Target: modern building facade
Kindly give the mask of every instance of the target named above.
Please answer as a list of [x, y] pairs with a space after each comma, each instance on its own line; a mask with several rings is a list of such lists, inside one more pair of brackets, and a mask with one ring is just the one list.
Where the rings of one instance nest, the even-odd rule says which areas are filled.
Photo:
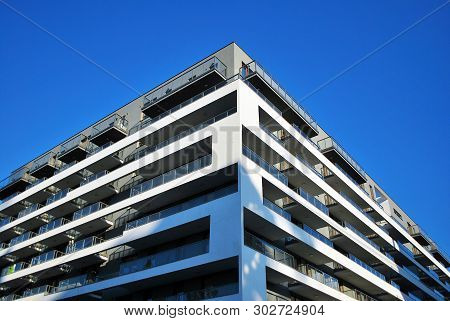
[[0, 271], [0, 300], [399, 300], [446, 300], [449, 296], [450, 259], [422, 228], [402, 211], [337, 141], [328, 135], [264, 68], [235, 44], [231, 43], [106, 117], [14, 171], [0, 186]]

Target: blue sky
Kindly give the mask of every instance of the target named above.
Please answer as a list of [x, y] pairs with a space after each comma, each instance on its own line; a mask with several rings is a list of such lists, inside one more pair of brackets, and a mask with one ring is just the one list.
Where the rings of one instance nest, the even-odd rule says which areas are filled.
[[[300, 99], [362, 57], [433, 10], [446, 1], [294, 1], [290, 2], [248, 1], [244, 3], [229, 1], [222, 5], [206, 2], [94, 1], [20, 1], [6, 0], [9, 4], [141, 92], [145, 91], [233, 40], [267, 68], [294, 97]], [[450, 44], [450, 4], [302, 103], [326, 130], [340, 141], [373, 178], [449, 253], [449, 158]], [[136, 93], [88, 62], [0, 2], [0, 114], [2, 119], [0, 149], [10, 151], [1, 155], [0, 175], [5, 178], [9, 172], [136, 97]]]

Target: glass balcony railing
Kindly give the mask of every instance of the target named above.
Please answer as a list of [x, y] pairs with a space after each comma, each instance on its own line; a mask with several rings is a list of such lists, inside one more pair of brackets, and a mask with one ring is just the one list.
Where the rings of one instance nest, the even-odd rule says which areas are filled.
[[126, 157], [125, 161], [126, 163], [132, 161], [139, 159], [166, 146], [187, 136], [206, 127], [223, 119], [233, 114], [237, 111], [237, 108], [232, 108], [227, 111], [220, 114], [208, 120], [186, 130], [158, 144], [140, 149]]
[[394, 282], [392, 279], [389, 283], [393, 286], [399, 290], [401, 290], [400, 286], [395, 282]]
[[66, 279], [59, 282], [57, 288], [56, 286], [55, 292], [59, 292], [63, 291], [68, 290], [82, 286], [83, 286], [89, 283], [89, 281], [87, 277], [87, 274], [83, 274]]
[[375, 299], [368, 295], [362, 292], [357, 289], [350, 288], [342, 286], [341, 285], [340, 291], [350, 297], [355, 299], [359, 301], [376, 301]]
[[272, 202], [265, 198], [263, 198], [263, 205], [272, 210], [281, 216], [289, 221], [291, 221], [291, 214], [286, 211]]
[[37, 235], [37, 234], [31, 231], [28, 231], [10, 240], [9, 247], [11, 247], [27, 240]]
[[32, 213], [32, 212], [36, 211], [42, 207], [42, 205], [38, 203], [36, 204], [31, 205], [33, 206], [28, 207], [23, 210], [21, 210], [18, 214], [17, 218], [20, 218]]
[[209, 249], [209, 240], [202, 240], [200, 241], [183, 245], [175, 248], [164, 251], [150, 255], [136, 259], [131, 261], [125, 262], [120, 265], [119, 275], [124, 275], [167, 264], [171, 263], [196, 256], [207, 253]]
[[74, 221], [82, 218], [91, 214], [107, 207], [107, 206], [105, 203], [101, 202], [97, 202], [75, 212], [74, 212], [72, 220]]
[[163, 210], [156, 213], [151, 214], [130, 222], [126, 224], [125, 230], [129, 230], [170, 216], [191, 208], [208, 203], [209, 202], [228, 195], [234, 192], [233, 186], [229, 186], [213, 192], [206, 194], [200, 196], [195, 198], [171, 207]]
[[38, 233], [40, 235], [50, 231], [57, 228], [70, 222], [68, 219], [63, 218], [59, 218], [59, 219], [54, 220], [45, 225], [41, 226]]
[[115, 128], [125, 133], [127, 133], [128, 126], [128, 122], [125, 116], [121, 116], [117, 114], [114, 114], [92, 126], [91, 139], [98, 136], [108, 130], [112, 128]]
[[375, 223], [375, 219], [372, 217], [367, 213], [354, 201], [345, 193], [341, 191], [338, 193], [346, 200], [350, 203], [361, 213], [370, 220]]
[[110, 172], [106, 170], [103, 170], [103, 171], [87, 176], [84, 180], [80, 182], [80, 186], [82, 186], [96, 180], [97, 179], [106, 175]]
[[394, 241], [397, 243], [398, 247], [402, 253], [406, 255], [412, 259], [414, 259], [414, 255], [412, 251], [399, 241]]
[[407, 267], [405, 266], [403, 266], [403, 269], [406, 273], [407, 271], [407, 274], [420, 281], [420, 277], [415, 273]]
[[55, 289], [55, 288], [49, 285], [45, 285], [34, 288], [25, 290], [23, 293], [23, 298], [41, 294], [44, 295], [54, 293]]
[[10, 223], [11, 222], [12, 222], [16, 219], [13, 217], [8, 216], [0, 220], [0, 228]]
[[152, 189], [156, 187], [184, 176], [205, 167], [209, 166], [212, 162], [212, 156], [213, 155], [209, 154], [172, 170], [151, 179], [133, 187], [130, 190], [130, 197], [135, 196]]
[[315, 174], [320, 178], [323, 179], [323, 175], [313, 166], [301, 156], [298, 154], [297, 153], [296, 157], [301, 163], [307, 167]]
[[317, 199], [312, 195], [307, 192], [300, 187], [296, 188], [295, 187], [294, 191], [311, 204], [327, 215], [329, 216], [329, 211], [328, 207]]
[[47, 165], [49, 165], [53, 167], [58, 168], [62, 166], [62, 162], [57, 160], [56, 159], [56, 154], [52, 152], [48, 152], [34, 160], [32, 164], [30, 169], [30, 173], [32, 173], [43, 167]]
[[[0, 190], [11, 184], [16, 182], [21, 179], [27, 176], [30, 178], [28, 175], [29, 169], [27, 166], [24, 166], [12, 172], [10, 176], [4, 179], [0, 182]], [[4, 202], [7, 200], [3, 200]]]
[[249, 148], [247, 146], [243, 145], [243, 151], [242, 149], [243, 154], [272, 175], [285, 185], [287, 186], [288, 184], [288, 178], [272, 165], [265, 161], [264, 159]]
[[317, 144], [308, 137], [305, 132], [300, 129], [297, 125], [293, 123], [292, 125], [296, 131], [300, 133], [302, 136], [304, 138], [309, 141], [312, 145], [314, 147], [318, 150], [320, 150]]
[[299, 264], [298, 269], [301, 273], [306, 275], [327, 286], [339, 291], [339, 284], [338, 279], [308, 264]]
[[85, 239], [80, 240], [74, 243], [67, 246], [66, 249], [65, 253], [68, 254], [74, 253], [81, 250], [94, 246], [103, 242], [103, 239], [100, 238], [95, 236], [92, 236]]
[[352, 254], [348, 254], [348, 257], [353, 261], [362, 267], [378, 277], [383, 280], [386, 281], [386, 280], [385, 276], [370, 266], [366, 263], [359, 259], [353, 255]]
[[29, 263], [25, 262], [19, 262], [9, 266], [2, 269], [1, 274], [2, 277], [5, 276], [9, 275], [24, 269], [29, 267]]
[[238, 293], [239, 289], [238, 283], [230, 283], [222, 285], [216, 286], [211, 286], [207, 288], [185, 292], [180, 292], [176, 294], [162, 297], [158, 295], [151, 300], [160, 301], [199, 301], [211, 299], [231, 295]]
[[64, 255], [64, 253], [56, 250], [51, 250], [51, 251], [44, 253], [38, 256], [32, 258], [31, 261], [30, 266], [33, 266], [49, 261], [62, 256]]
[[255, 60], [243, 67], [241, 67], [240, 74], [244, 79], [254, 74], [258, 75], [291, 107], [299, 114], [304, 121], [308, 124], [318, 133], [318, 127], [316, 122], [308, 112], [293, 98], [289, 95], [285, 89], [281, 87], [279, 83], [258, 63]]
[[327, 245], [333, 248], [334, 248], [334, 246], [333, 242], [323, 235], [315, 230], [311, 228], [307, 225], [306, 224], [302, 224], [302, 229], [315, 238], [321, 241]]
[[345, 150], [345, 149], [332, 138], [328, 137], [319, 141], [318, 140], [318, 145], [321, 151], [327, 150], [332, 148], [336, 150], [357, 172], [365, 179], [367, 180], [367, 175], [366, 173], [359, 164], [355, 161], [353, 159]]
[[349, 223], [344, 221], [342, 225], [352, 231], [365, 241], [368, 243], [377, 250], [380, 251], [381, 251], [381, 249], [379, 245], [374, 242], [365, 235], [350, 224]]
[[421, 299], [415, 295], [410, 292], [407, 293], [409, 294], [407, 294], [410, 299], [409, 301], [421, 301]]
[[70, 188], [66, 188], [51, 196], [46, 200], [46, 205], [49, 205], [65, 197], [71, 190]]
[[355, 185], [363, 192], [369, 197], [370, 197], [368, 192], [359, 184], [341, 167], [336, 163], [334, 165], [338, 168], [341, 173], [345, 175], [348, 179], [352, 181], [354, 185]]
[[261, 239], [252, 234], [245, 231], [244, 240], [245, 245], [276, 261], [289, 266], [296, 269], [297, 261], [294, 256], [284, 251]]
[[22, 298], [20, 295], [14, 294], [9, 294], [11, 295], [4, 296], [0, 298], [0, 301], [13, 301], [18, 300]]
[[87, 136], [83, 135], [84, 134], [80, 134], [72, 138], [61, 144], [59, 153], [59, 157], [64, 155], [73, 150], [77, 148], [85, 149], [86, 150], [89, 144], [89, 140], [88, 140]]
[[156, 90], [147, 95], [143, 99], [144, 105], [142, 109], [145, 109], [161, 100], [168, 95], [185, 86], [193, 81], [214, 70], [221, 74], [225, 79], [226, 75], [226, 67], [217, 57], [213, 57], [202, 63], [190, 70], [182, 74]]

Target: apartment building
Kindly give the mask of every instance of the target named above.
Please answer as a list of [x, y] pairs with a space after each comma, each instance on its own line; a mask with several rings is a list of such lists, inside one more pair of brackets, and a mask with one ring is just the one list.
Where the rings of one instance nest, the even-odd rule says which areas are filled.
[[289, 95], [268, 71], [235, 44], [231, 43], [41, 155], [15, 170], [0, 185], [0, 300], [232, 300], [446, 300], [449, 296], [450, 259], [422, 228], [402, 211], [399, 207], [334, 138], [329, 136], [307, 111]]

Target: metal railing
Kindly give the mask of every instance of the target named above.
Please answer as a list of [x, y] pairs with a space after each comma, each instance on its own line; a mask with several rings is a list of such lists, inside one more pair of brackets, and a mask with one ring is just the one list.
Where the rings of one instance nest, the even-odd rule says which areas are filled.
[[92, 236], [85, 239], [80, 240], [74, 243], [67, 246], [65, 252], [66, 254], [70, 254], [90, 247], [94, 246], [103, 242], [104, 240], [100, 238], [95, 236]]
[[291, 214], [286, 211], [269, 200], [265, 198], [263, 198], [263, 205], [272, 210], [281, 216], [289, 221], [291, 221]]
[[381, 279], [385, 281], [386, 281], [386, 277], [382, 274], [370, 266], [366, 263], [356, 257], [352, 254], [349, 253], [348, 256], [350, 259], [365, 269]]
[[327, 137], [317, 142], [318, 145], [321, 151], [322, 151], [333, 148], [359, 173], [363, 178], [367, 180], [367, 174], [357, 162], [353, 160], [353, 158], [346, 152], [344, 148], [331, 137]]
[[107, 207], [107, 204], [106, 204], [102, 202], [97, 202], [81, 209], [75, 212], [74, 213], [72, 219], [74, 221], [80, 219], [84, 217], [100, 210]]
[[311, 126], [314, 130], [318, 131], [318, 127], [316, 122], [308, 112], [293, 98], [289, 95], [285, 89], [281, 87], [277, 81], [268, 73], [264, 69], [260, 64], [255, 61], [253, 61], [245, 66], [240, 68], [240, 74], [244, 79], [252, 75], [256, 74], [260, 76], [282, 99], [299, 114], [304, 121]]
[[143, 105], [142, 109], [145, 109], [151, 106], [161, 100], [168, 95], [183, 87], [211, 71], [215, 70], [221, 74], [225, 79], [226, 75], [226, 67], [217, 57], [213, 57], [190, 70], [182, 74], [156, 90], [143, 97]]
[[285, 185], [287, 186], [288, 184], [288, 178], [272, 165], [271, 165], [247, 146], [243, 145], [242, 150], [243, 154], [272, 175]]
[[125, 163], [136, 160], [156, 151], [195, 132], [205, 128], [210, 125], [219, 121], [237, 112], [237, 108], [235, 107], [207, 120], [176, 135], [162, 142], [152, 146], [140, 149], [126, 157]]
[[166, 183], [174, 180], [180, 177], [184, 176], [200, 169], [209, 166], [212, 162], [212, 156], [213, 155], [209, 154], [172, 170], [153, 178], [131, 188], [130, 191], [130, 197], [138, 195], [144, 192]]

